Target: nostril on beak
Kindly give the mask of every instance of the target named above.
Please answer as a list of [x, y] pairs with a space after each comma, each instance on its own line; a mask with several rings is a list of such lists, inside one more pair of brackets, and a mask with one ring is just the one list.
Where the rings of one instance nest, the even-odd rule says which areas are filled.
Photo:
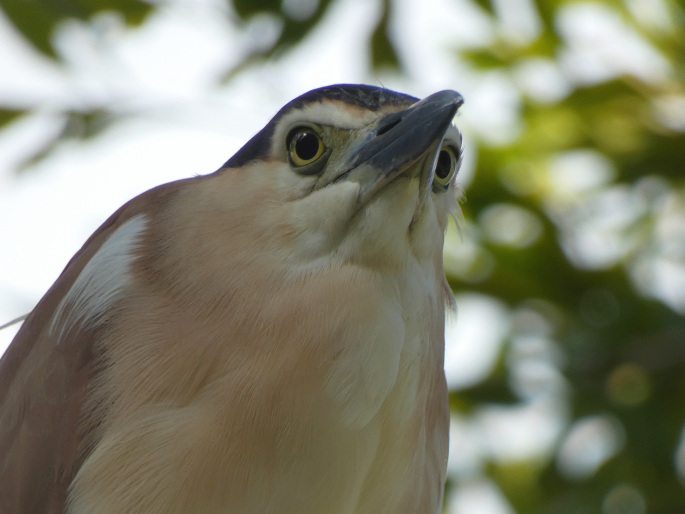
[[402, 118], [398, 117], [399, 118], [392, 119], [387, 121], [378, 128], [376, 136], [380, 136], [392, 129], [394, 127], [401, 122]]

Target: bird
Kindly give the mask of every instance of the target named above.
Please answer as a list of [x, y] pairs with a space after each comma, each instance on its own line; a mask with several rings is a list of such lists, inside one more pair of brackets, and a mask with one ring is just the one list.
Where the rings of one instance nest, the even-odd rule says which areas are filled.
[[462, 160], [462, 135], [453, 122], [464, 98], [453, 90], [441, 90], [422, 99], [382, 87], [358, 84], [339, 84], [310, 90], [289, 102], [217, 171], [156, 186], [125, 203], [90, 236], [28, 316], [0, 361], [0, 513], [27, 513], [436, 514], [441, 512], [448, 454], [449, 409], [444, 364], [444, 319], [454, 300], [443, 269], [443, 242], [449, 220], [459, 210], [457, 176]]

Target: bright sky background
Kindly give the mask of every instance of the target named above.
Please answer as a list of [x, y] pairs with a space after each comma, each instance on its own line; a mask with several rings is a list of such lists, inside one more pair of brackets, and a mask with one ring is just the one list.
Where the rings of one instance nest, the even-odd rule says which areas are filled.
[[[382, 85], [421, 97], [442, 89], [457, 89], [467, 100], [456, 122], [465, 131], [466, 161], [460, 179], [467, 183], [473, 167], [469, 136], [476, 132], [494, 141], [505, 140], [516, 131], [517, 96], [498, 78], [477, 76], [460, 66], [454, 49], [487, 42], [493, 33], [487, 21], [462, 0], [424, 0], [419, 10], [412, 0], [399, 1], [394, 27], [410, 80], [391, 74], [368, 75], [364, 41], [378, 16], [377, 2], [362, 0], [338, 0], [318, 30], [303, 44], [272, 63], [253, 66], [223, 88], [214, 88], [214, 78], [273, 28], [263, 19], [244, 29], [231, 28], [216, 16], [222, 0], [177, 0], [136, 31], [120, 27], [115, 19], [103, 16], [99, 35], [71, 23], [57, 37], [58, 46], [69, 59], [69, 74], [29, 49], [0, 14], [0, 101], [43, 105], [39, 113], [14, 124], [0, 135], [0, 324], [30, 311], [89, 235], [121, 204], [153, 186], [176, 179], [214, 171], [271, 118], [282, 104], [311, 88], [339, 82], [361, 82]], [[512, 512], [496, 489], [477, 472], [482, 455], [502, 455], [512, 458], [546, 450], [557, 435], [561, 414], [543, 400], [526, 411], [484, 412], [476, 434], [473, 426], [455, 419], [450, 471], [466, 479], [451, 502], [451, 513], [508, 514]], [[475, 296], [460, 297], [458, 323], [448, 324], [446, 366], [450, 383], [455, 387], [476, 381], [488, 370], [506, 327], [503, 308]], [[23, 174], [15, 173], [18, 161], [61, 127], [54, 113], [58, 105], [86, 105], [104, 101], [116, 102], [124, 111], [144, 109], [145, 114], [117, 124], [92, 141], [64, 143], [46, 160]], [[597, 45], [585, 48], [580, 37], [578, 51], [565, 63], [572, 68], [582, 62], [589, 81], [623, 67], [652, 66], [650, 73], [658, 73], [660, 64], [635, 42], [627, 53], [607, 45], [603, 54]], [[566, 92], [567, 84], [556, 70], [533, 64], [518, 77], [522, 87], [553, 100]], [[499, 0], [496, 4], [509, 14], [506, 29], [515, 38], [530, 38], [538, 31], [537, 21], [527, 8], [528, 0]], [[607, 27], [585, 12], [567, 15], [568, 30], [583, 25], [591, 40], [604, 37]], [[0, 331], [0, 352], [11, 341], [17, 326]], [[236, 49], [235, 55], [226, 55], [226, 48]]]

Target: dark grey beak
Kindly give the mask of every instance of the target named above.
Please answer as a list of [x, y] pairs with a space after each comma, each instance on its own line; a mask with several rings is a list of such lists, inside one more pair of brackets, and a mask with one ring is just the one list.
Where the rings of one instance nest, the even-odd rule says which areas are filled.
[[432, 146], [437, 146], [442, 140], [463, 100], [460, 94], [451, 90], [444, 90], [431, 95], [402, 111], [387, 114], [360, 134], [357, 141], [353, 142], [347, 150], [347, 157], [342, 160], [340, 165], [325, 171], [315, 189], [343, 180], [355, 181], [361, 185], [359, 201], [363, 204], [378, 191], [401, 174], [427, 153]]
[[463, 97], [453, 90], [444, 90], [431, 95], [403, 111], [389, 114], [380, 120], [374, 132], [374, 136], [362, 145], [351, 159], [351, 169], [365, 163], [382, 171], [387, 177], [399, 169], [411, 164], [425, 153], [431, 145], [441, 140], [451, 123], [458, 109], [463, 103]]

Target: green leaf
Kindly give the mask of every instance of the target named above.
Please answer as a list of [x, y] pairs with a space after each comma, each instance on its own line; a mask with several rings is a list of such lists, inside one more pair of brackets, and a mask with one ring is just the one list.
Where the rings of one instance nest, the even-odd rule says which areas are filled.
[[58, 146], [65, 141], [72, 139], [82, 140], [87, 139], [91, 139], [99, 135], [114, 123], [121, 120], [123, 116], [116, 114], [104, 109], [94, 109], [83, 111], [68, 111], [64, 113], [63, 125], [61, 130], [39, 148], [22, 160], [18, 166], [18, 171], [21, 173], [49, 158]]
[[87, 21], [97, 14], [106, 11], [111, 11], [119, 13], [126, 23], [133, 25], [141, 24], [153, 8], [152, 4], [138, 0], [33, 0], [4, 0], [0, 7], [9, 20], [36, 50], [53, 59], [58, 59], [52, 43], [52, 36], [54, 31], [59, 24], [70, 19], [76, 19]]
[[491, 15], [494, 15], [494, 8], [492, 0], [472, 0], [472, 2], [482, 9], [484, 11]]
[[232, 0], [233, 6], [236, 12], [241, 19], [246, 20], [257, 14], [267, 13], [281, 16], [281, 10], [282, 2], [279, 0]]
[[39, 51], [52, 58], [57, 58], [52, 43], [52, 33], [56, 25], [66, 17], [59, 11], [49, 4], [39, 0], [5, 0], [2, 4], [1, 8], [9, 20], [22, 35]]
[[392, 3], [388, 0], [384, 0], [382, 15], [371, 36], [370, 42], [371, 50], [371, 60], [374, 69], [387, 68], [395, 69], [399, 68], [400, 64], [398, 56], [391, 38], [389, 34], [389, 22], [391, 15]]
[[26, 113], [26, 111], [21, 109], [0, 108], [0, 128], [4, 126], [9, 124]]
[[479, 48], [481, 49], [465, 50], [460, 52], [460, 56], [467, 62], [478, 70], [484, 71], [501, 68], [507, 65], [508, 61], [493, 48]]

